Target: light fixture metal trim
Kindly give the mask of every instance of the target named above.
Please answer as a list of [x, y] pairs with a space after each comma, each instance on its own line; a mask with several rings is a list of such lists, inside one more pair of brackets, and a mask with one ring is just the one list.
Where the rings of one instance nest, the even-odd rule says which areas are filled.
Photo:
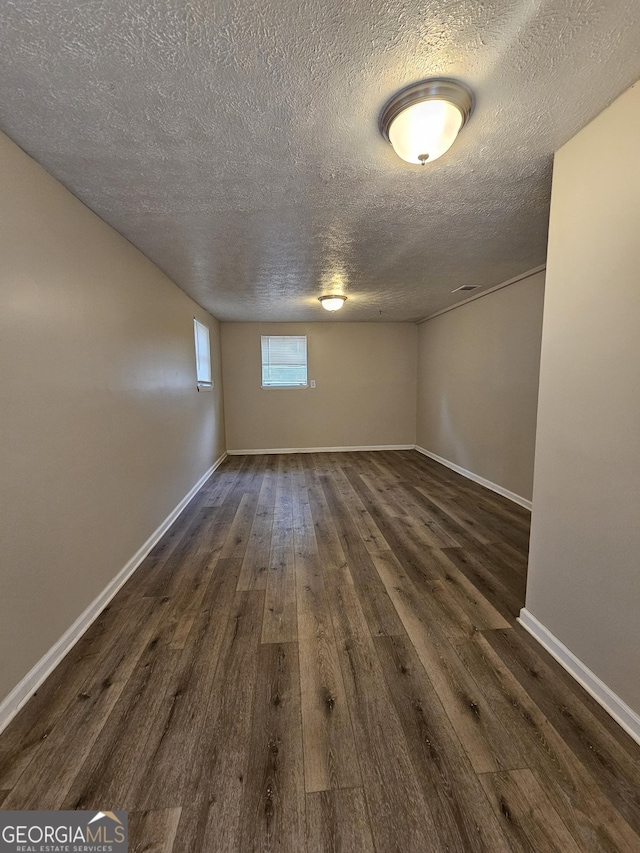
[[[347, 297], [343, 295], [339, 294], [329, 294], [321, 296], [317, 299], [325, 309], [331, 311], [337, 311], [343, 306], [347, 299]], [[327, 306], [330, 300], [339, 300], [341, 304], [337, 305], [331, 308]]]
[[[460, 132], [470, 118], [475, 104], [473, 92], [465, 85], [455, 80], [447, 78], [430, 78], [414, 84], [399, 91], [385, 105], [380, 115], [379, 122], [379, 129], [382, 135], [390, 144], [394, 145], [390, 133], [393, 122], [406, 110], [419, 104], [431, 101], [443, 101], [450, 104], [460, 112], [461, 122], [456, 134]], [[407, 159], [400, 153], [401, 158]]]

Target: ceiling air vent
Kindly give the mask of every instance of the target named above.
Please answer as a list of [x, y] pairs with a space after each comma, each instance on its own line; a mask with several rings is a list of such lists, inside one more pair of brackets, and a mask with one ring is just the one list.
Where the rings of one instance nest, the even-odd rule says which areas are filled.
[[479, 285], [465, 284], [456, 289], [452, 291], [452, 293], [472, 291], [482, 286]]

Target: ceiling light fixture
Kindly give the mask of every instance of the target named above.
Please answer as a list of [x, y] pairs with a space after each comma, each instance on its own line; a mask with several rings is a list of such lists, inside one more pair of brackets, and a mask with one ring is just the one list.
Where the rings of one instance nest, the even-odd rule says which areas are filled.
[[326, 295], [318, 298], [322, 305], [322, 307], [329, 311], [333, 312], [339, 310], [343, 305], [347, 298], [346, 296], [338, 295]]
[[391, 144], [398, 156], [412, 164], [423, 165], [440, 157], [451, 147], [460, 131], [470, 117], [473, 107], [473, 94], [466, 86], [452, 80], [433, 78], [412, 85], [400, 91], [386, 105], [381, 115], [379, 125], [382, 134]]

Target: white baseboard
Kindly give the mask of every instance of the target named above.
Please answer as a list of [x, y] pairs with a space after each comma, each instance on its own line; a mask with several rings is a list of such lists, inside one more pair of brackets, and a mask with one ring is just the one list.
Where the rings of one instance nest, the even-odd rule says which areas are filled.
[[532, 502], [503, 487], [476, 474], [415, 444], [415, 449], [422, 454], [434, 460], [467, 478], [487, 488], [508, 499], [530, 511], [532, 508]]
[[0, 704], [0, 733], [4, 729], [91, 625], [179, 516], [200, 489], [227, 456], [226, 451], [198, 481], [122, 569], [53, 646], [7, 696]]
[[534, 616], [526, 608], [522, 608], [518, 621], [563, 667], [610, 715], [634, 740], [640, 744], [640, 716], [619, 697], [559, 640]]
[[321, 447], [289, 448], [281, 448], [228, 450], [228, 455], [249, 455], [272, 454], [280, 454], [332, 452], [370, 451], [393, 450], [411, 450], [415, 447], [412, 443], [405, 445], [386, 445], [364, 446]]

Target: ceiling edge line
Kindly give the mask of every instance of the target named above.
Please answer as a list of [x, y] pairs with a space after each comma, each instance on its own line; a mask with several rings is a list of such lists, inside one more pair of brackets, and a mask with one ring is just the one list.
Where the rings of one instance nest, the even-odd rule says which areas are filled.
[[417, 321], [415, 324], [419, 325], [439, 316], [499, 290], [510, 285], [517, 283], [541, 272], [546, 269], [546, 264], [542, 264], [501, 283], [465, 299], [455, 304], [440, 310]]

